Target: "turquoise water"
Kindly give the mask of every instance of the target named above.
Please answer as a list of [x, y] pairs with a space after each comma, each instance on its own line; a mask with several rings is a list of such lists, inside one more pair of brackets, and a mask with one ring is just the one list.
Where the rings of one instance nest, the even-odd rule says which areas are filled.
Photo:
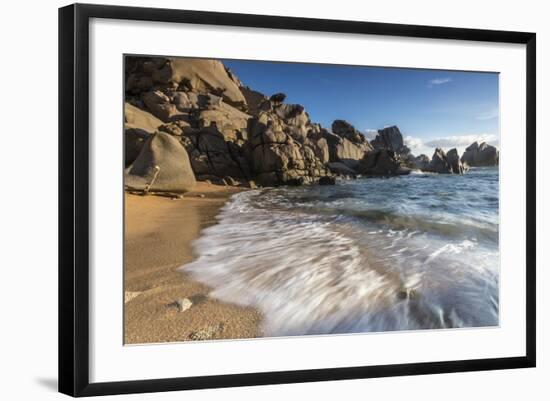
[[495, 326], [499, 324], [499, 301], [498, 168], [475, 168], [465, 175], [441, 175], [420, 173], [384, 179], [360, 179], [340, 182], [334, 186], [285, 187], [251, 191], [235, 195], [218, 216], [219, 224], [209, 227], [194, 244], [197, 260], [182, 267], [196, 279], [213, 287], [211, 295], [226, 301], [260, 308], [264, 315], [263, 331], [266, 336], [276, 336]]

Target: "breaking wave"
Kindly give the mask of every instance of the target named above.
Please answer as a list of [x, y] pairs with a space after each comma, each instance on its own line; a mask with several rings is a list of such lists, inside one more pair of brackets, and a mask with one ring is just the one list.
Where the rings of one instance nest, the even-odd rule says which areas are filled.
[[[196, 260], [182, 267], [196, 279], [212, 287], [211, 296], [225, 301], [258, 308], [263, 314], [263, 333], [267, 336], [277, 336], [490, 326], [498, 325], [499, 303], [498, 214], [498, 171], [483, 171], [459, 177], [434, 176], [424, 180], [420, 175], [383, 180], [369, 179], [344, 182], [328, 187], [283, 188], [249, 191], [235, 195], [221, 210], [217, 224], [206, 229], [194, 244]], [[466, 194], [471, 187], [482, 188]]]

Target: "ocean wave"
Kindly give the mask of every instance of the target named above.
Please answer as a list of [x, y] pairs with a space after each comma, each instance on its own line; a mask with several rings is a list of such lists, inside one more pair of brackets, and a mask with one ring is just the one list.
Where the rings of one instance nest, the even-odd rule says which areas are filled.
[[[218, 217], [219, 223], [204, 230], [200, 238], [193, 244], [197, 259], [181, 268], [214, 289], [210, 295], [224, 301], [258, 308], [264, 315], [262, 331], [267, 336], [343, 333], [493, 325], [498, 324], [498, 266], [495, 262], [498, 252], [483, 245], [475, 239], [459, 239], [450, 241], [444, 236], [433, 236], [418, 220], [407, 224], [377, 224], [369, 229], [357, 223], [357, 215], [347, 212], [347, 216], [313, 213], [302, 208], [288, 208], [288, 198], [280, 191], [250, 191], [236, 195], [222, 209]], [[374, 221], [387, 221], [387, 215]]]

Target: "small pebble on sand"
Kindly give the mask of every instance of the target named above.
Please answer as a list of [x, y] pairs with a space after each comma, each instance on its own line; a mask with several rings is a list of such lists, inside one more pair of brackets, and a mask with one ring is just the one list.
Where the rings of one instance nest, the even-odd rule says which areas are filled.
[[179, 312], [183, 312], [189, 309], [190, 309], [193, 304], [192, 301], [187, 298], [181, 298], [183, 299], [178, 299], [175, 303], [177, 307]]

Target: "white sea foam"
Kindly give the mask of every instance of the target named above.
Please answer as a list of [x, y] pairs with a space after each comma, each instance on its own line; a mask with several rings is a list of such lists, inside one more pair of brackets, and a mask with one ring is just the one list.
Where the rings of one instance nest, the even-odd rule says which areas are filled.
[[294, 203], [281, 190], [253, 191], [238, 194], [221, 210], [219, 223], [206, 229], [193, 246], [198, 259], [182, 267], [196, 279], [213, 287], [211, 296], [226, 301], [258, 308], [263, 314], [263, 331], [266, 336], [362, 332], [369, 331], [493, 325], [498, 323], [498, 267], [495, 263], [497, 251], [482, 247], [475, 241], [465, 239], [448, 243], [446, 238], [430, 236], [420, 230], [376, 227], [338, 212], [345, 201], [330, 206], [336, 210], [333, 214], [313, 212], [306, 198]]

